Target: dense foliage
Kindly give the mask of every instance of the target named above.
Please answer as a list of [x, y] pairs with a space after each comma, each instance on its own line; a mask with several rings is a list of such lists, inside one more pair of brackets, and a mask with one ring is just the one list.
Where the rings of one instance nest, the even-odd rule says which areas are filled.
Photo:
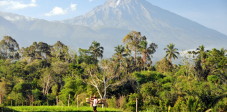
[[99, 42], [94, 41], [88, 49], [80, 48], [78, 52], [70, 51], [68, 47], [59, 41], [53, 45], [49, 45], [43, 42], [34, 42], [32, 45], [25, 48], [19, 48], [19, 44], [14, 39], [9, 36], [5, 36], [0, 42], [0, 104], [8, 106], [49, 105], [67, 105], [88, 106], [84, 99], [95, 95], [107, 100], [106, 106], [124, 109], [128, 111], [135, 111], [136, 107], [136, 98], [138, 102], [138, 109], [144, 111], [177, 111], [198, 112], [210, 110], [211, 111], [227, 111], [227, 60], [226, 49], [219, 49], [205, 50], [205, 46], [201, 46], [193, 51], [189, 51], [185, 57], [181, 57], [181, 64], [175, 65], [172, 60], [180, 57], [178, 50], [173, 43], [165, 47], [166, 55], [163, 59], [155, 63], [152, 60], [152, 55], [155, 53], [158, 46], [154, 43], [148, 43], [146, 37], [142, 36], [140, 32], [132, 31], [123, 38], [124, 45], [115, 46], [115, 52], [111, 58], [102, 60], [104, 49]]

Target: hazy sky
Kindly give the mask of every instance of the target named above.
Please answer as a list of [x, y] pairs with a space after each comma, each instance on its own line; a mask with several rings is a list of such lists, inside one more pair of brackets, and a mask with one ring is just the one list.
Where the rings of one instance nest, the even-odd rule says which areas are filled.
[[[102, 4], [107, 0], [0, 0], [0, 11], [6, 12], [10, 12], [31, 17], [49, 20], [61, 20], [75, 17], [83, 14], [91, 10], [97, 6]], [[190, 19], [210, 28], [214, 29], [227, 35], [227, 0], [146, 0], [148, 1], [152, 4], [157, 6], [175, 13], [182, 16]]]

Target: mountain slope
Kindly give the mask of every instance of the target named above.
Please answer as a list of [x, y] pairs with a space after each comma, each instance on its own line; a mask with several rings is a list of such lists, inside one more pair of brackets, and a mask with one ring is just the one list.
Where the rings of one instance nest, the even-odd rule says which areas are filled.
[[[227, 36], [224, 35], [216, 31], [207, 28], [199, 24], [192, 21], [170, 12], [162, 9], [158, 7], [154, 6], [145, 0], [109, 0], [103, 5], [96, 8], [90, 12], [82, 16], [78, 17], [69, 20], [63, 21], [69, 24], [76, 25], [80, 25], [92, 27], [94, 29], [117, 28], [121, 29], [136, 30], [147, 36], [149, 40], [158, 43], [161, 47], [165, 46], [170, 43], [175, 43], [178, 48], [182, 49], [186, 49], [198, 47], [198, 46], [203, 44], [209, 47], [227, 47], [226, 43], [227, 41]], [[215, 44], [219, 42], [219, 45]]]
[[20, 45], [25, 46], [31, 45], [33, 41], [43, 41], [52, 44], [59, 40], [72, 47], [85, 47], [89, 46], [85, 43], [95, 40], [93, 35], [95, 35], [99, 37], [102, 37], [102, 35], [91, 29], [85, 26], [73, 25], [63, 24], [65, 23], [55, 21], [55, 22], [25, 17], [24, 16], [8, 13], [0, 12], [0, 36], [9, 35], [16, 39]]
[[49, 21], [26, 17], [19, 15], [7, 13], [0, 12], [0, 36], [9, 35], [16, 39], [21, 46], [26, 46], [31, 45], [33, 41], [43, 41], [52, 44], [59, 40], [68, 45], [74, 49], [81, 48], [88, 48], [92, 41], [98, 41], [105, 48], [104, 52], [104, 56], [109, 57], [113, 54], [115, 46], [122, 44], [121, 41], [124, 36], [132, 30], [140, 31], [144, 35], [149, 39], [147, 40], [157, 43], [159, 48], [158, 52], [154, 55], [159, 59], [163, 57], [164, 51], [163, 49], [167, 44], [172, 43], [176, 44], [176, 47], [180, 50], [194, 49], [203, 44], [207, 48], [220, 48], [222, 47], [227, 48], [227, 36], [224, 35], [214, 30], [205, 27], [199, 24], [175, 14], [155, 6], [154, 6], [145, 0], [108, 0], [105, 4], [97, 7], [85, 15], [62, 21]]

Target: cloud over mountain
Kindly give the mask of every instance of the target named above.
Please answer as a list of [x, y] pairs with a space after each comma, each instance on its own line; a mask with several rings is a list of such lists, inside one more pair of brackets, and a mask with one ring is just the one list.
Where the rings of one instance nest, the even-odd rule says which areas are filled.
[[75, 11], [77, 7], [77, 4], [70, 4], [70, 6], [69, 7], [64, 9], [60, 7], [57, 7], [57, 6], [53, 8], [50, 12], [46, 13], [45, 16], [54, 16], [67, 14], [69, 11]]
[[20, 1], [15, 0], [17, 1], [10, 0], [12, 1], [8, 0], [1, 0], [0, 3], [0, 8], [13, 9], [11, 10], [22, 9], [30, 7], [36, 7], [37, 6], [36, 1], [37, 0], [31, 0], [30, 3], [23, 3]]

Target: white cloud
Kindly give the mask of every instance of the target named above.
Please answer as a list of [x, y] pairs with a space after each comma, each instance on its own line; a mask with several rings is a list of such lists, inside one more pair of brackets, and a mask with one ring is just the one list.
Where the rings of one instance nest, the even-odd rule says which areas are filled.
[[50, 12], [45, 14], [47, 16], [52, 16], [59, 15], [63, 15], [67, 13], [67, 10], [62, 9], [64, 8], [58, 7], [54, 7]]
[[77, 4], [71, 4], [70, 7], [71, 10], [74, 11], [77, 9]]
[[20, 1], [16, 1], [10, 0], [12, 1], [8, 0], [1, 0], [0, 3], [0, 8], [13, 9], [13, 10], [18, 9], [22, 9], [30, 7], [36, 7], [37, 6], [36, 1], [37, 0], [31, 0], [30, 3], [23, 3]]
[[77, 4], [70, 4], [70, 6], [69, 7], [64, 9], [60, 7], [57, 7], [57, 6], [53, 8], [50, 12], [46, 13], [45, 16], [53, 16], [62, 15], [66, 14], [71, 11], [75, 11], [77, 8]]

